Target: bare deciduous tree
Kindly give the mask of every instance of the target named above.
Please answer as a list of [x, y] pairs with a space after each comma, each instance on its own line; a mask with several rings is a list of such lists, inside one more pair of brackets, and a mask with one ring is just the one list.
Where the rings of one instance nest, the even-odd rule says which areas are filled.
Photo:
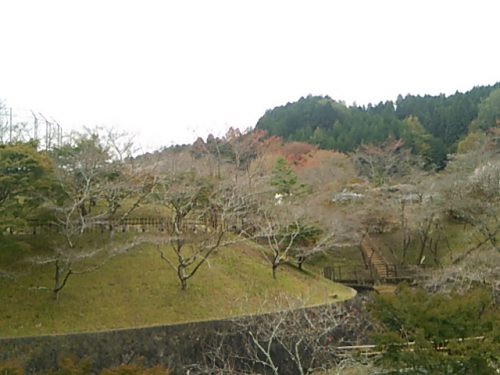
[[494, 249], [490, 248], [479, 253], [470, 255], [462, 259], [460, 263], [449, 265], [438, 270], [428, 272], [428, 277], [422, 280], [422, 285], [427, 289], [433, 292], [453, 292], [464, 293], [469, 290], [480, 285], [490, 288], [497, 301], [500, 294], [500, 253]]
[[401, 176], [409, 173], [412, 165], [416, 162], [411, 155], [410, 150], [403, 148], [404, 142], [403, 140], [388, 139], [385, 144], [378, 146], [369, 144], [360, 146], [356, 152], [352, 156], [353, 161], [361, 175], [367, 177], [377, 185], [382, 185], [386, 183], [391, 176]]
[[346, 217], [337, 217], [331, 215], [323, 223], [320, 228], [320, 224], [316, 224], [310, 219], [304, 219], [314, 224], [306, 225], [296, 240], [292, 253], [299, 269], [302, 269], [303, 264], [320, 253], [331, 251], [336, 249], [355, 246], [360, 244], [361, 238], [361, 234], [356, 226]]
[[[236, 243], [242, 239], [238, 233], [230, 233], [229, 229], [234, 221], [234, 217], [241, 208], [240, 201], [232, 189], [225, 188], [219, 183], [204, 179], [189, 173], [180, 175], [169, 176], [159, 183], [153, 196], [156, 202], [165, 205], [171, 212], [171, 218], [165, 223], [164, 234], [151, 239], [156, 245], [162, 259], [176, 272], [182, 290], [187, 289], [189, 279], [193, 277], [213, 252], [220, 248]], [[171, 249], [173, 253], [173, 259], [166, 254]]]
[[285, 262], [291, 254], [296, 240], [301, 232], [301, 226], [299, 221], [299, 217], [292, 217], [290, 211], [282, 208], [264, 207], [260, 207], [254, 216], [254, 226], [257, 230], [253, 237], [265, 242], [267, 246], [264, 247], [263, 256], [271, 265], [273, 278], [276, 279], [276, 272], [279, 266]]
[[470, 227], [470, 235], [474, 243], [471, 247], [453, 260], [454, 263], [459, 263], [469, 255], [485, 247], [491, 247], [500, 251], [497, 238], [500, 233], [500, 163], [497, 154], [483, 150], [458, 156], [450, 163], [448, 179], [451, 180], [449, 185], [443, 192], [443, 205], [448, 214], [454, 219], [462, 222]]
[[57, 189], [49, 203], [58, 232], [63, 237], [63, 243], [58, 245], [54, 256], [49, 262], [54, 264], [54, 285], [53, 292], [56, 299], [73, 272], [73, 262], [82, 257], [76, 255], [79, 241], [92, 221], [101, 220], [104, 216], [104, 212], [92, 210], [91, 203], [93, 198], [98, 195], [98, 182], [108, 158], [106, 151], [99, 143], [97, 135], [79, 137], [74, 146], [68, 145], [56, 151], [54, 156], [56, 168], [55, 175]]
[[66, 286], [67, 282], [72, 275], [79, 275], [92, 272], [102, 267], [108, 261], [116, 256], [127, 252], [142, 243], [146, 242], [144, 239], [138, 238], [125, 244], [121, 243], [113, 245], [105, 244], [95, 245], [94, 249], [90, 251], [83, 249], [78, 249], [74, 247], [70, 249], [63, 246], [57, 246], [53, 256], [45, 257], [39, 257], [32, 259], [32, 263], [39, 265], [51, 264], [54, 265], [54, 283], [52, 289], [54, 299], [58, 300], [60, 291]]
[[253, 175], [251, 167], [252, 161], [259, 157], [265, 149], [265, 144], [263, 140], [267, 133], [262, 130], [255, 130], [242, 134], [239, 129], [230, 128], [226, 134], [225, 138], [231, 149], [233, 159], [236, 167], [235, 176], [236, 182], [240, 170], [244, 170], [246, 174], [249, 187], [251, 187]]
[[[54, 265], [54, 297], [57, 299], [61, 290], [65, 287], [70, 276], [78, 272], [74, 268], [75, 263], [82, 263], [93, 257], [108, 251], [110, 247], [100, 244], [95, 247], [99, 250], [86, 250], [86, 245], [82, 244], [86, 232], [97, 225], [109, 219], [109, 216], [115, 213], [118, 206], [118, 195], [122, 200], [124, 196], [113, 193], [121, 184], [118, 171], [124, 168], [123, 161], [113, 160], [106, 144], [97, 133], [91, 132], [76, 136], [73, 144], [69, 144], [52, 152], [55, 166], [55, 187], [47, 200], [46, 205], [52, 212], [53, 223], [62, 239], [54, 245], [54, 255], [44, 260], [38, 260], [37, 263], [50, 263]], [[131, 189], [139, 202], [149, 190]], [[137, 207], [137, 201], [125, 212], [128, 214]], [[107, 200], [109, 205], [97, 204], [100, 199]], [[128, 179], [136, 177], [128, 175]], [[128, 247], [122, 244], [123, 249]], [[111, 199], [114, 194], [115, 198]]]
[[338, 348], [343, 345], [357, 344], [371, 326], [354, 303], [347, 305], [334, 304], [315, 308], [305, 308], [303, 301], [294, 301], [284, 298], [272, 303], [281, 307], [280, 312], [257, 315], [236, 320], [226, 329], [218, 332], [206, 346], [205, 363], [190, 367], [190, 373], [233, 374], [296, 374], [305, 375], [330, 370], [335, 367], [342, 367], [347, 362], [353, 363], [353, 357]]

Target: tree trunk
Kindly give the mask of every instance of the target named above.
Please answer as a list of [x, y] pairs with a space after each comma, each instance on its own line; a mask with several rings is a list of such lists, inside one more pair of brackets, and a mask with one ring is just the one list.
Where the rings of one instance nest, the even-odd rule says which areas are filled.
[[53, 295], [55, 300], [57, 301], [58, 299], [59, 293], [65, 286], [67, 281], [72, 273], [71, 265], [67, 265], [68, 269], [67, 272], [64, 267], [60, 265], [58, 259], [55, 263], [55, 271], [54, 280]]
[[180, 281], [181, 285], [181, 290], [186, 290], [187, 288], [187, 283], [188, 277], [186, 277], [185, 269], [185, 265], [184, 267], [182, 264], [178, 266], [178, 277]]
[[181, 290], [186, 290], [187, 288], [187, 279], [183, 278], [181, 280]]
[[276, 272], [279, 265], [279, 263], [273, 263], [272, 268], [272, 273], [273, 279], [276, 279]]
[[54, 300], [58, 300], [59, 291], [61, 290], [60, 287], [61, 267], [60, 269], [59, 261], [57, 261], [56, 260], [55, 265], [54, 283], [53, 294]]
[[427, 244], [428, 236], [427, 238], [427, 235], [421, 239], [421, 245], [417, 261], [417, 266], [421, 265], [422, 264], [422, 260], [424, 256], [425, 251]]
[[109, 238], [112, 239], [114, 234], [115, 228], [114, 224], [112, 219], [109, 219], [108, 224]]

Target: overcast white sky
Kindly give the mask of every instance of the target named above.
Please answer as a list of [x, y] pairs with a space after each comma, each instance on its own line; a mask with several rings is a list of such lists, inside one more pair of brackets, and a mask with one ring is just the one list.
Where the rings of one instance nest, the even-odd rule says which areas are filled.
[[500, 81], [500, 1], [388, 0], [306, 0], [302, 1], [248, 0], [153, 1], [97, 0], [1, 0], [0, 5], [0, 98], [16, 107], [33, 108], [57, 119], [66, 131], [81, 126], [107, 125], [137, 133], [137, 140], [146, 148], [193, 141], [197, 135], [223, 134], [229, 126], [253, 127], [265, 110], [309, 94], [328, 95], [335, 99], [362, 104], [384, 100], [395, 100], [398, 94], [446, 94]]

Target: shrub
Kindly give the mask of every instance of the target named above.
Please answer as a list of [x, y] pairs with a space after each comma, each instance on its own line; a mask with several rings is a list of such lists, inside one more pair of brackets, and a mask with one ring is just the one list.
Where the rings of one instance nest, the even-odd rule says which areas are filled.
[[92, 373], [92, 360], [89, 358], [78, 359], [74, 357], [61, 357], [58, 362], [58, 369], [56, 370], [50, 371], [46, 374], [51, 375], [87, 375]]
[[13, 360], [9, 360], [0, 364], [0, 375], [23, 375], [25, 374], [24, 367], [19, 361]]
[[160, 366], [156, 366], [152, 368], [147, 368], [140, 365], [121, 365], [114, 368], [109, 369], [105, 369], [101, 371], [100, 375], [168, 375], [170, 372], [166, 369]]

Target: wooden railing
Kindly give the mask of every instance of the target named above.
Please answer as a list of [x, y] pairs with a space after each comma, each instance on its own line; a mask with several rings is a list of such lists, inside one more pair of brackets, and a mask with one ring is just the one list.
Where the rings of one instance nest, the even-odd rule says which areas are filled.
[[[95, 219], [86, 221], [84, 225], [84, 231], [91, 233], [103, 233], [112, 231], [123, 232], [172, 232], [174, 228], [171, 218], [161, 217], [136, 217], [134, 218], [127, 218], [117, 221], [106, 219]], [[4, 233], [9, 234], [30, 234], [34, 235], [44, 233], [58, 233], [61, 229], [62, 225], [54, 221], [34, 220], [29, 220], [23, 225], [21, 225], [3, 228]], [[204, 231], [208, 230], [209, 224], [199, 220], [187, 219], [183, 221], [181, 230]], [[75, 223], [75, 226], [79, 226], [79, 223]]]
[[[368, 345], [340, 346], [335, 347], [338, 351], [337, 355], [349, 357], [350, 358], [354, 355], [369, 357], [378, 356], [388, 352], [379, 346], [370, 344]], [[434, 350], [439, 351], [448, 351], [448, 343], [454, 343], [461, 344], [472, 341], [482, 341], [486, 338], [483, 336], [473, 337], [457, 338], [449, 339], [439, 345], [434, 346]], [[414, 341], [403, 343], [397, 343], [391, 344], [401, 348], [401, 351], [413, 351], [416, 344]], [[426, 350], [433, 350], [431, 349], [423, 349]]]
[[393, 264], [387, 264], [386, 277], [382, 278], [379, 277], [379, 272], [372, 267], [338, 265], [323, 267], [323, 276], [332, 281], [350, 285], [354, 287], [369, 287], [380, 282], [393, 283], [399, 283], [405, 281], [411, 282], [415, 279], [415, 275], [406, 267]]

